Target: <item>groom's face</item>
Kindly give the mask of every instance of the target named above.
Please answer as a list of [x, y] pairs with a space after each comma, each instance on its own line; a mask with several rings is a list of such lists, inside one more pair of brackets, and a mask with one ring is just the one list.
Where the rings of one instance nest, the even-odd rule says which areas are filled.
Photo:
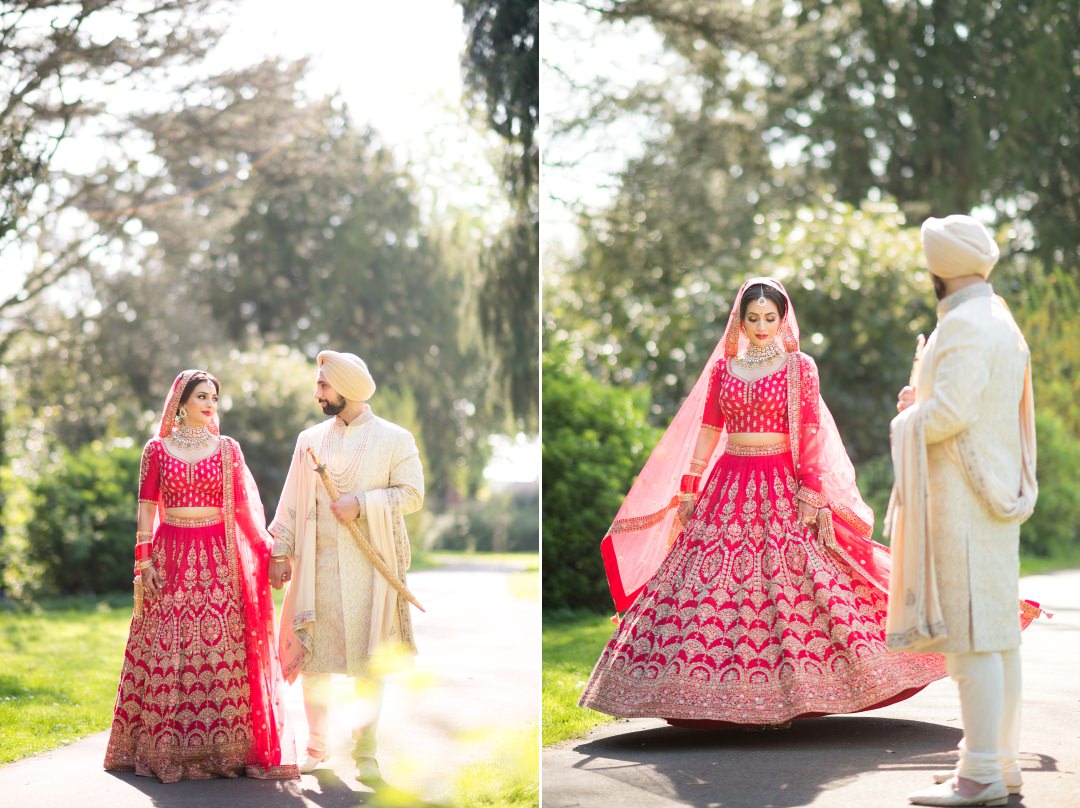
[[346, 405], [346, 401], [326, 380], [321, 369], [317, 378], [316, 389], [314, 397], [321, 407], [324, 414], [330, 416], [334, 416], [342, 412]]

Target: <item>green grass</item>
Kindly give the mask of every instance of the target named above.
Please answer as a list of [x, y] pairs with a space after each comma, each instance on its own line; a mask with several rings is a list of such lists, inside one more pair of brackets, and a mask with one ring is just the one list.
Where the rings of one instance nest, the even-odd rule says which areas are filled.
[[1021, 556], [1020, 563], [1022, 576], [1033, 575], [1080, 567], [1080, 545], [1053, 557]]
[[566, 740], [583, 736], [595, 726], [616, 720], [610, 716], [577, 706], [577, 701], [592, 669], [614, 630], [610, 616], [584, 612], [544, 614], [542, 695], [543, 709], [543, 744], [547, 746]]
[[462, 808], [529, 808], [539, 805], [539, 751], [537, 747], [537, 729], [534, 723], [528, 726], [507, 731], [499, 736], [494, 752], [483, 760], [466, 766], [457, 776], [453, 796], [453, 804]]
[[535, 552], [511, 553], [498, 553], [437, 550], [439, 551], [414, 551], [410, 571], [434, 569], [451, 565], [461, 564], [483, 566], [499, 566], [519, 568], [524, 571], [539, 571], [539, 554]]
[[109, 728], [131, 615], [131, 595], [118, 594], [100, 598], [68, 598], [44, 601], [16, 609], [0, 611], [0, 658], [4, 659], [0, 679], [0, 764], [62, 746], [89, 734]]
[[511, 594], [516, 599], [534, 602], [539, 605], [540, 597], [540, 579], [539, 572], [526, 570], [513, 573], [508, 576], [508, 587]]

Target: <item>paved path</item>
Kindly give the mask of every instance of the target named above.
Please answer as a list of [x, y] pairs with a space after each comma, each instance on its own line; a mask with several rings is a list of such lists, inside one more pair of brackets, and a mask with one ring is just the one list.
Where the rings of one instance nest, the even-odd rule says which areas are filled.
[[[365, 803], [410, 806], [445, 800], [459, 768], [490, 753], [493, 739], [489, 731], [535, 723], [539, 713], [540, 627], [538, 602], [514, 598], [508, 589], [508, 570], [458, 566], [453, 570], [419, 571], [410, 575], [410, 586], [427, 610], [426, 615], [413, 611], [420, 655], [414, 671], [388, 679], [379, 736], [381, 771], [389, 784], [376, 794], [354, 780], [347, 721], [331, 718], [334, 754], [329, 764], [298, 781], [276, 782], [241, 779], [162, 784], [153, 778], [102, 771], [107, 735], [101, 732], [62, 749], [0, 767], [0, 805], [4, 808], [134, 808], [138, 806], [218, 808], [345, 808]], [[306, 736], [300, 687], [290, 687], [289, 708], [301, 744]]]
[[[749, 733], [737, 730], [696, 731], [676, 729], [657, 719], [637, 719], [604, 725], [586, 738], [544, 750], [542, 776], [544, 808], [611, 806], [634, 808], [689, 806], [725, 808], [792, 808], [796, 806], [882, 808], [907, 806], [906, 794], [930, 784], [929, 772], [952, 766], [961, 732], [955, 685], [948, 679], [933, 684], [907, 702], [855, 716], [836, 716], [799, 721], [788, 731]], [[1021, 595], [1041, 602], [1055, 617], [1038, 621], [1024, 633], [1024, 726], [1022, 735], [1024, 795], [1010, 798], [1009, 808], [1074, 808], [1080, 805], [1080, 570], [1023, 578]]]

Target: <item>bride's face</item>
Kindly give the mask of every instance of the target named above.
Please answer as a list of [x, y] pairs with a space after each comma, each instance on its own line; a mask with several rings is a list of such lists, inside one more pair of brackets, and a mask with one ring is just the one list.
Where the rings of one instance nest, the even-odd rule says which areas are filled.
[[763, 306], [758, 300], [751, 301], [747, 308], [742, 321], [742, 327], [751, 344], [763, 348], [773, 341], [780, 327], [781, 319], [778, 307], [773, 301], [765, 298]]
[[207, 380], [197, 385], [181, 405], [187, 414], [183, 421], [188, 425], [194, 427], [201, 427], [209, 425], [217, 410], [218, 404], [218, 394], [214, 385]]

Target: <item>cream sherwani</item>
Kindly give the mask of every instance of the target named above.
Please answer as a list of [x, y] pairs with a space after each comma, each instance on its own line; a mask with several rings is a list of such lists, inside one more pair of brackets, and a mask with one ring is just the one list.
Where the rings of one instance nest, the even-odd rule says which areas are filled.
[[344, 525], [340, 524], [330, 511], [330, 501], [306, 451], [310, 448], [329, 471], [342, 494], [356, 494], [363, 508], [358, 523], [365, 536], [375, 544], [403, 582], [411, 558], [403, 516], [422, 507], [424, 488], [423, 472], [414, 439], [409, 432], [367, 411], [347, 425], [336, 416], [299, 434], [289, 472], [270, 530], [275, 539], [275, 553], [293, 557], [293, 575], [283, 605], [279, 646], [284, 674], [292, 682], [299, 673], [343, 673], [353, 676], [366, 675], [369, 658], [382, 644], [394, 643], [415, 654], [408, 603], [381, 580]]
[[939, 303], [939, 324], [928, 341], [915, 374], [916, 407], [904, 417], [919, 419], [926, 447], [928, 510], [927, 552], [931, 555], [946, 635], [918, 648], [922, 652], [972, 653], [1013, 649], [1019, 646], [1018, 587], [1020, 523], [1030, 515], [1035, 496], [1033, 446], [1027, 468], [1023, 461], [1022, 443], [1034, 441], [1034, 425], [1021, 418], [1021, 400], [1030, 388], [1028, 346], [1003, 301], [996, 297], [988, 283], [978, 283], [951, 294]]

